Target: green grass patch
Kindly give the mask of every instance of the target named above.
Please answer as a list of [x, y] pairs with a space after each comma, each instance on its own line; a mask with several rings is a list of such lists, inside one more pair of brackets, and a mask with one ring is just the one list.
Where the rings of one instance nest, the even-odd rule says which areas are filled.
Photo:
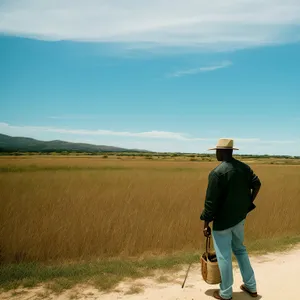
[[277, 252], [281, 252], [289, 250], [293, 247], [298, 244], [300, 244], [300, 236], [295, 235], [297, 236], [290, 236], [267, 239], [252, 241], [248, 241], [247, 246], [248, 251], [254, 255], [257, 254], [264, 254]]
[[49, 265], [38, 263], [5, 264], [0, 267], [0, 288], [7, 290], [15, 289], [19, 287], [33, 287], [41, 283], [47, 283], [47, 288], [57, 293], [61, 292], [72, 287], [78, 283], [87, 282], [94, 285], [102, 290], [109, 290], [116, 286], [119, 282], [125, 278], [138, 278], [151, 275], [152, 271], [159, 269], [170, 269], [183, 264], [199, 261], [199, 254], [185, 254], [139, 260], [123, 260], [119, 259], [100, 261], [66, 264], [57, 264]]
[[[42, 283], [51, 291], [58, 294], [80, 283], [88, 283], [102, 290], [108, 291], [114, 288], [118, 283], [127, 278], [139, 278], [152, 275], [154, 270], [173, 270], [189, 263], [196, 263], [200, 261], [200, 256], [204, 250], [203, 249], [195, 253], [181, 253], [167, 256], [146, 258], [147, 259], [114, 259], [97, 261], [62, 264], [20, 263], [22, 264], [4, 264], [0, 266], [0, 289], [5, 290], [13, 290], [19, 287], [25, 287], [30, 288]], [[249, 252], [253, 254], [264, 254], [272, 252], [285, 251], [290, 249], [300, 242], [300, 236], [295, 236], [266, 240], [251, 241], [246, 243]]]

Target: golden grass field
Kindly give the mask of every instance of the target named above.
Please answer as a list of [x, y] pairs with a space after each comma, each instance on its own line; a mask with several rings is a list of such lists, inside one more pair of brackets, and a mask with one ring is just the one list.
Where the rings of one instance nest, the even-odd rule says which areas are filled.
[[[0, 162], [0, 242], [1, 260], [8, 262], [31, 261], [72, 260], [96, 258], [142, 256], [171, 253], [179, 251], [198, 251], [203, 244], [202, 227], [199, 217], [204, 203], [208, 174], [218, 164], [214, 162], [168, 161], [153, 161], [142, 159], [104, 159], [100, 157], [1, 157]], [[247, 243], [259, 242], [260, 240], [300, 235], [300, 166], [286, 165], [274, 165], [251, 163], [252, 167], [262, 181], [262, 189], [256, 201], [257, 208], [248, 218], [246, 229]]]

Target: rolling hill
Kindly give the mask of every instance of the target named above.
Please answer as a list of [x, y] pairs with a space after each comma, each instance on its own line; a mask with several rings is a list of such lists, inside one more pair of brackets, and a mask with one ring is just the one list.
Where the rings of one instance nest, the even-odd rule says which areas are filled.
[[115, 147], [111, 146], [101, 145], [97, 145], [82, 143], [75, 143], [58, 140], [48, 141], [42, 141], [31, 138], [23, 137], [14, 137], [2, 134], [0, 134], [0, 152], [55, 152], [69, 151], [72, 152], [87, 152], [91, 153], [98, 152], [139, 152], [139, 150], [133, 149], [128, 149]]

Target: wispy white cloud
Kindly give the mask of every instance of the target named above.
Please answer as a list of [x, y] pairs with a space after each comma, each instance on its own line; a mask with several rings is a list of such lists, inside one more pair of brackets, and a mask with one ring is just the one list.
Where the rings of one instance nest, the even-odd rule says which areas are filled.
[[139, 48], [146, 49], [150, 47], [174, 47], [223, 50], [243, 48], [299, 41], [300, 11], [300, 0], [294, 0], [217, 0], [213, 1], [201, 0], [154, 0], [150, 1], [124, 0], [105, 1], [101, 0], [69, 0], [42, 1], [38, 0], [7, 0], [1, 2], [0, 11], [0, 33], [22, 36], [45, 40], [65, 40], [98, 42], [121, 43], [130, 49]]
[[196, 68], [185, 70], [177, 71], [173, 73], [169, 74], [167, 74], [167, 77], [180, 77], [190, 75], [194, 75], [199, 73], [210, 72], [225, 68], [226, 68], [232, 65], [232, 62], [228, 61], [223, 61], [222, 63], [215, 65], [208, 66]]
[[269, 141], [261, 141], [261, 144], [272, 145], [277, 145], [275, 144], [280, 145], [290, 144], [294, 144], [300, 141], [294, 140], [271, 140]]
[[[216, 143], [218, 138], [196, 137], [183, 133], [176, 132], [162, 131], [155, 131], [155, 130], [143, 132], [116, 131], [110, 130], [101, 130], [71, 129], [51, 127], [39, 126], [20, 126], [12, 125], [5, 123], [0, 123], [0, 132], [6, 134], [12, 135], [29, 136], [34, 133], [38, 133], [43, 134], [50, 133], [66, 135], [79, 136], [99, 136], [122, 137], [131, 137], [145, 139], [150, 139], [173, 140], [189, 142], [203, 142]], [[247, 138], [233, 137], [234, 141], [240, 144], [249, 144], [253, 143], [260, 144], [286, 144], [297, 143], [297, 140], [268, 141], [262, 140], [258, 138]]]
[[97, 116], [91, 115], [59, 115], [55, 116], [51, 116], [47, 117], [50, 119], [59, 120], [84, 120], [93, 119], [97, 118]]
[[210, 139], [191, 138], [187, 136], [182, 133], [163, 131], [155, 131], [139, 132], [117, 131], [97, 129], [98, 130], [74, 129], [69, 129], [52, 127], [38, 126], [18, 126], [12, 125], [5, 123], [0, 123], [0, 129], [2, 132], [17, 131], [24, 133], [25, 132], [49, 132], [53, 133], [66, 134], [88, 136], [109, 136], [130, 137], [164, 139], [187, 140], [208, 140]]

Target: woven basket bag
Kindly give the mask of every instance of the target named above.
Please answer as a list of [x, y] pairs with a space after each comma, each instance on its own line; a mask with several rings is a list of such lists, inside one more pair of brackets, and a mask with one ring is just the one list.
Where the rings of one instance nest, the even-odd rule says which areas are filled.
[[215, 252], [212, 252], [211, 249], [210, 243], [211, 241], [209, 236], [206, 240], [206, 250], [203, 254], [201, 258], [201, 268], [203, 280], [207, 283], [212, 285], [221, 283], [221, 277], [219, 268]]

